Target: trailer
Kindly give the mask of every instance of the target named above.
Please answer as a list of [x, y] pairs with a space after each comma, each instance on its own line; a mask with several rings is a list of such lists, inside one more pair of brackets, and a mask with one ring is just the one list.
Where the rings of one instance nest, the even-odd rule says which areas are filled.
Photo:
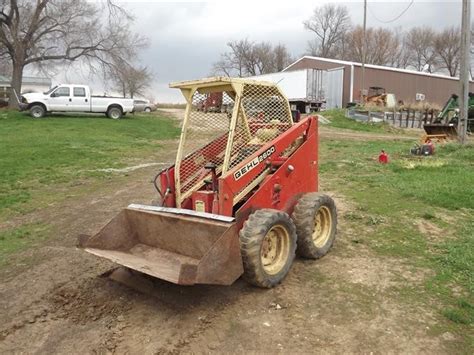
[[274, 73], [255, 76], [248, 78], [253, 80], [271, 82], [279, 86], [282, 91], [288, 99], [292, 110], [297, 110], [302, 113], [310, 113], [332, 108], [342, 108], [343, 68], [330, 69], [332, 70], [308, 69]]

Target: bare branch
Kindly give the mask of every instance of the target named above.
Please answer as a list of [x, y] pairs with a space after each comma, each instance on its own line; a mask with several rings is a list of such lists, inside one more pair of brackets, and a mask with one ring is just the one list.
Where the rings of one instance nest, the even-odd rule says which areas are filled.
[[1, 47], [6, 49], [12, 65], [12, 85], [19, 93], [21, 84], [23, 70], [25, 66], [33, 64], [44, 69], [44, 63], [64, 64], [68, 62], [81, 60], [95, 70], [97, 64], [104, 69], [118, 58], [129, 65], [134, 61], [139, 50], [147, 45], [147, 41], [142, 37], [131, 33], [129, 26], [132, 17], [120, 6], [109, 0], [105, 3], [93, 3], [85, 0], [6, 0], [0, 0], [0, 41]]
[[292, 59], [289, 53], [284, 45], [280, 44], [274, 47], [271, 43], [266, 42], [254, 43], [246, 39], [238, 41], [232, 41], [227, 44], [230, 50], [222, 54], [220, 60], [214, 63], [212, 70], [213, 74], [222, 74], [228, 76], [239, 76], [237, 77], [251, 76], [280, 71], [291, 63]]
[[351, 27], [351, 22], [347, 7], [342, 5], [326, 4], [326, 5], [316, 8], [312, 16], [307, 20], [303, 22], [304, 28], [315, 34], [316, 38], [308, 43], [309, 51], [312, 55], [316, 55], [324, 57], [333, 57], [335, 53], [336, 48], [343, 39], [345, 34]]

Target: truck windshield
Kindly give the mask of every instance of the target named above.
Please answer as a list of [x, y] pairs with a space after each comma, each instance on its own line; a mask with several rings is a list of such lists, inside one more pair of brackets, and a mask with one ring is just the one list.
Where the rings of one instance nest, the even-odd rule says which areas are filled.
[[52, 88], [45, 92], [43, 93], [46, 95], [50, 94], [53, 90], [54, 90], [60, 85], [57, 85], [53, 87]]

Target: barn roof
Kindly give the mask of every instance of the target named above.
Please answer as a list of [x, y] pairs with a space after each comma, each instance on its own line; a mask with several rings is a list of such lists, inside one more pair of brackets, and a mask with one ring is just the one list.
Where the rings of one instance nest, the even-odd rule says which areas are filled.
[[[378, 65], [366, 64], [365, 67], [367, 68], [398, 72], [403, 73], [433, 77], [451, 80], [459, 80], [459, 77], [453, 77], [445, 75], [422, 72], [414, 70], [404, 69]], [[362, 63], [358, 62], [347, 61], [334, 59], [325, 58], [313, 56], [303, 56], [282, 70], [287, 71], [293, 66], [303, 60], [306, 59], [331, 63], [343, 65], [356, 66], [362, 66]]]
[[[50, 78], [42, 77], [23, 76], [22, 85], [33, 85], [31, 84], [50, 86], [52, 82]], [[11, 78], [8, 77], [3, 75], [0, 75], [0, 86], [10, 86]]]

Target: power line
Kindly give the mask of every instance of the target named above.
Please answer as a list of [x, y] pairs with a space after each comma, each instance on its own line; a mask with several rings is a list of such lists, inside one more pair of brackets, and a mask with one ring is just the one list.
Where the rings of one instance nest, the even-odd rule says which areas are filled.
[[386, 24], [394, 22], [403, 16], [410, 8], [413, 5], [414, 1], [415, 0], [411, 0], [411, 1], [409, 4], [399, 15], [392, 19], [388, 21], [380, 20], [374, 13], [371, 8], [372, 7], [368, 7], [371, 14], [376, 20], [382, 23]]

